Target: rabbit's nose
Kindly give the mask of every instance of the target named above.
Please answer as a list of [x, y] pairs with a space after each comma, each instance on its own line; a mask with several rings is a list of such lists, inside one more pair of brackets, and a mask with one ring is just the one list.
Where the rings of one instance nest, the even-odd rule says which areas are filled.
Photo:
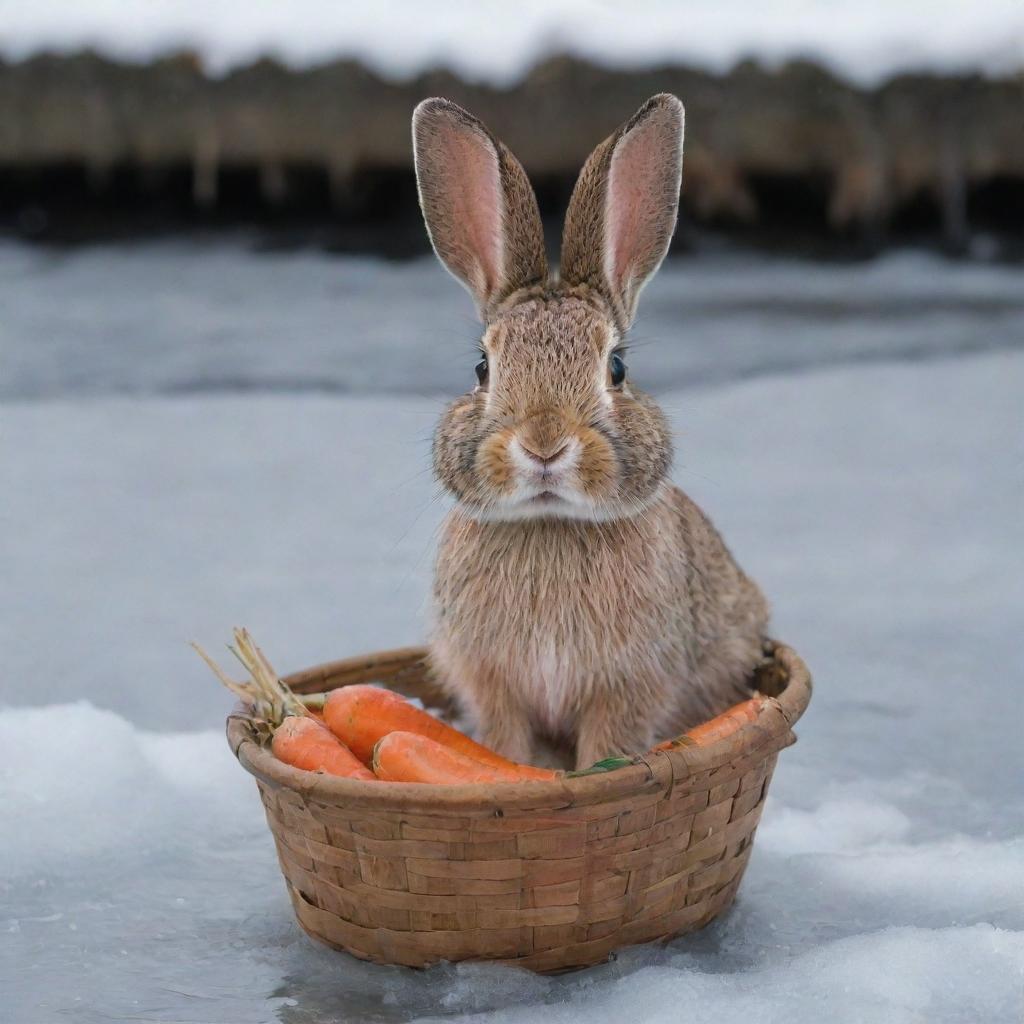
[[557, 462], [569, 447], [569, 441], [565, 439], [560, 440], [550, 445], [542, 445], [533, 440], [525, 441], [520, 439], [519, 443], [522, 450], [527, 457], [538, 464], [540, 468], [549, 468], [553, 463]]

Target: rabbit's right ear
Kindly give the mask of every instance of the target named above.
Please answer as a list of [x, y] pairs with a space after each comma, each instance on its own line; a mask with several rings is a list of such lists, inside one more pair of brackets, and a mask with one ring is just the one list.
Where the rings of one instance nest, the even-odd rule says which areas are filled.
[[412, 118], [415, 164], [420, 203], [433, 248], [448, 270], [471, 291], [484, 321], [501, 301], [519, 289], [546, 281], [548, 272], [542, 225], [536, 198], [523, 169], [511, 152], [477, 119], [449, 100], [434, 98], [419, 103]]
[[638, 295], [666, 255], [676, 222], [681, 182], [684, 123], [683, 104], [672, 94], [660, 94], [651, 98], [618, 130], [595, 149], [583, 167], [570, 200], [563, 233], [561, 276], [567, 284], [592, 286], [609, 301], [620, 330], [624, 330], [633, 322]]

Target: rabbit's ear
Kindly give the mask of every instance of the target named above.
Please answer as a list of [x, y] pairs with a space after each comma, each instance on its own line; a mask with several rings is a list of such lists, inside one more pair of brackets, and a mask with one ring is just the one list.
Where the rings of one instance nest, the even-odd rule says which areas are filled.
[[480, 121], [452, 102], [435, 98], [420, 102], [413, 115], [413, 142], [420, 203], [432, 245], [445, 267], [471, 291], [484, 320], [498, 303], [518, 289], [545, 281], [548, 273], [542, 225], [535, 195], [520, 163], [502, 143], [494, 138]]
[[667, 251], [676, 222], [681, 181], [685, 108], [673, 94], [658, 94], [646, 102], [635, 115], [595, 149], [582, 169], [571, 198], [564, 227], [561, 263], [561, 279], [572, 285], [587, 284], [600, 290], [611, 303], [620, 328], [625, 329], [633, 322], [639, 292], [661, 263]]

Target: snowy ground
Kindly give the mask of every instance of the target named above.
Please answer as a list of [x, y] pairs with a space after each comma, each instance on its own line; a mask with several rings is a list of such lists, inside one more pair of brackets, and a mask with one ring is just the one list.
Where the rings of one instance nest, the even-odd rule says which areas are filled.
[[292, 64], [303, 65], [341, 56], [357, 56], [389, 75], [406, 76], [444, 64], [470, 77], [500, 83], [519, 77], [533, 62], [551, 52], [568, 51], [616, 67], [648, 67], [677, 60], [722, 70], [748, 55], [773, 63], [797, 56], [815, 56], [851, 79], [869, 83], [894, 72], [920, 69], [1014, 73], [1024, 65], [1024, 11], [1016, 0], [934, 4], [925, 0], [783, 0], [755, 4], [747, 0], [723, 0], [711, 5], [694, 0], [649, 0], [626, 7], [597, 0], [523, 0], [513, 5], [497, 0], [465, 4], [424, 4], [409, 0], [395, 0], [363, 5], [330, 3], [325, 0], [294, 0], [287, 4], [250, 0], [242, 14], [234, 0], [152, 0], [131, 6], [102, 0], [0, 0], [0, 53], [17, 58], [44, 49], [74, 49], [89, 45], [127, 59], [145, 58], [174, 48], [191, 47], [217, 72], [269, 53]]
[[231, 759], [219, 729], [227, 701], [183, 643], [193, 635], [214, 646], [236, 621], [250, 625], [283, 669], [417, 636], [438, 507], [422, 469], [432, 405], [417, 399], [273, 395], [51, 400], [9, 404], [3, 412], [0, 643], [5, 663], [0, 692], [13, 705], [71, 704], [0, 712], [0, 797], [6, 824], [0, 851], [0, 989], [11, 1024], [123, 1020], [223, 1024], [391, 1021], [481, 1014], [499, 1022], [821, 1021], [1019, 1021], [1024, 999], [1024, 757], [1020, 743], [1022, 498], [1024, 354], [1003, 352], [911, 365], [881, 364], [750, 381], [667, 400], [681, 436], [677, 479], [712, 511], [742, 559], [775, 599], [777, 633], [798, 646], [816, 673], [817, 692], [795, 748], [784, 753], [748, 875], [734, 912], [701, 934], [664, 947], [627, 951], [615, 964], [553, 980], [493, 967], [443, 967], [419, 973], [368, 966], [310, 944], [293, 924], [253, 784]]

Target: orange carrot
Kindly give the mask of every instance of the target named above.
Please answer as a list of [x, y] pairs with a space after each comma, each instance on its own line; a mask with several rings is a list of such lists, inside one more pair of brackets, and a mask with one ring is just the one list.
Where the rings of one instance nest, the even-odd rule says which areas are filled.
[[377, 778], [385, 781], [426, 783], [431, 784], [494, 783], [524, 781], [517, 766], [505, 767], [484, 764], [461, 752], [420, 734], [395, 730], [382, 738], [373, 748], [372, 765]]
[[432, 740], [485, 766], [506, 771], [514, 770], [518, 779], [552, 779], [557, 774], [553, 771], [515, 763], [501, 756], [426, 712], [418, 708], [396, 693], [369, 685], [353, 685], [334, 690], [325, 701], [324, 714], [326, 725], [363, 763], [370, 763], [376, 744], [389, 734], [395, 732], [414, 733]]
[[376, 778], [331, 732], [312, 717], [304, 716], [288, 716], [274, 732], [271, 745], [272, 752], [280, 760], [297, 768], [350, 778], [372, 780]]
[[271, 750], [279, 760], [300, 769], [365, 780], [375, 780], [375, 776], [326, 728], [319, 716], [305, 705], [277, 675], [263, 653], [245, 629], [234, 629], [235, 646], [229, 647], [250, 674], [250, 683], [241, 683], [230, 679], [198, 644], [192, 645], [222, 683], [248, 705], [254, 727], [263, 741], [270, 737]]
[[[681, 739], [695, 745], [705, 746], [733, 734], [745, 725], [755, 720], [764, 702], [763, 698], [755, 697], [737, 704], [715, 717], [687, 731]], [[655, 751], [668, 750], [680, 741], [674, 738], [658, 744], [652, 749]]]

